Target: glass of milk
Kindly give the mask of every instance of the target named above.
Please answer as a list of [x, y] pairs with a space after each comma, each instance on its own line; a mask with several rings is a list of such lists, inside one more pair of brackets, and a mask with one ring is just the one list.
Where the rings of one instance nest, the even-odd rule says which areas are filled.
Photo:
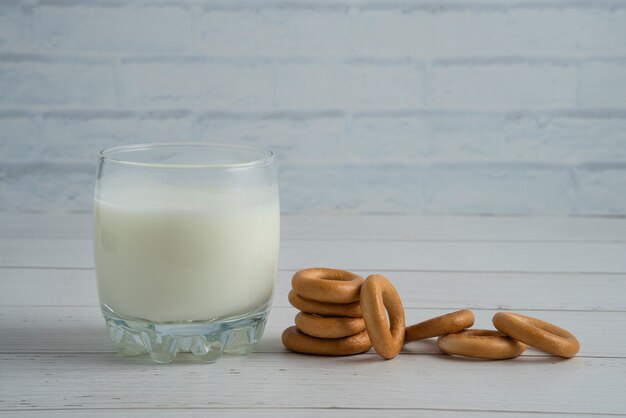
[[190, 352], [205, 362], [215, 361], [224, 353], [249, 354], [262, 335], [271, 304], [279, 250], [279, 200], [274, 154], [270, 151], [239, 146], [195, 143], [130, 145], [107, 149], [101, 152], [94, 202], [94, 250], [99, 299], [111, 340], [118, 351], [125, 355], [148, 353], [156, 362], [170, 362], [181, 352]]

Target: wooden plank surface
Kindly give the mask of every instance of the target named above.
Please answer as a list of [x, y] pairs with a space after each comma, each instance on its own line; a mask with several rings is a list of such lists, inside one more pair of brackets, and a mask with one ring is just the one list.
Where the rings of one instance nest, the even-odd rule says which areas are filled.
[[[0, 353], [75, 353], [112, 352], [99, 308], [95, 307], [0, 307], [0, 327], [3, 333], [0, 342]], [[626, 336], [623, 325], [626, 321], [626, 312], [602, 312], [528, 311], [516, 309], [517, 312], [538, 317], [562, 326], [575, 334], [581, 343], [580, 357], [626, 358]], [[286, 353], [280, 340], [282, 330], [294, 324], [295, 309], [290, 307], [273, 307], [264, 337], [256, 352], [271, 353]], [[407, 325], [415, 323], [450, 312], [448, 309], [433, 309], [405, 308]], [[440, 354], [434, 339], [429, 341], [412, 343], [405, 346], [404, 354]], [[497, 310], [475, 310], [476, 328], [494, 329], [490, 319]], [[530, 349], [523, 355], [544, 356], [547, 354]]]
[[[250, 358], [226, 357], [214, 365], [203, 365], [185, 356], [177, 363], [163, 366], [151, 363], [146, 357], [122, 358], [111, 352], [98, 306], [91, 251], [90, 215], [60, 214], [53, 215], [15, 214], [0, 216], [0, 416], [134, 416], [360, 416], [509, 417], [626, 415], [626, 398], [622, 397], [626, 374], [626, 262], [626, 220], [609, 218], [425, 217], [283, 215], [283, 243], [273, 309], [264, 339]], [[563, 361], [532, 349], [516, 360], [501, 362], [466, 360], [441, 355], [433, 340], [408, 344], [398, 358], [384, 362], [374, 353], [345, 358], [308, 357], [286, 352], [280, 342], [280, 331], [292, 323], [295, 310], [288, 306], [286, 295], [293, 270], [312, 265], [328, 265], [352, 269], [363, 275], [376, 272], [390, 276], [403, 297], [408, 324], [463, 307], [474, 308], [478, 327], [491, 328], [490, 318], [496, 310], [512, 310], [547, 319], [575, 332], [583, 345], [579, 357]]]
[[[355, 270], [357, 274], [365, 275], [373, 273], [383, 274], [392, 280], [402, 296], [403, 303], [407, 306], [421, 308], [444, 308], [453, 309], [461, 307], [480, 309], [571, 310], [594, 311], [626, 311], [626, 274], [516, 273], [472, 272], [424, 272], [371, 270]], [[11, 306], [94, 306], [98, 304], [95, 274], [94, 270], [21, 268], [15, 269], [0, 268], [0, 305]], [[294, 271], [279, 271], [276, 283], [274, 306], [288, 306], [287, 294], [290, 289], [290, 281]]]
[[[188, 418], [204, 418], [208, 416], [214, 416], [226, 418], [275, 418], [280, 417], [323, 418], [342, 418], [348, 416], [356, 416], [362, 418], [378, 418], [391, 415], [395, 418], [447, 418], [451, 417], [474, 418], [533, 418], [554, 416], [550, 413], [491, 411], [482, 410], [470, 411], [466, 409], [460, 410], [442, 410], [411, 408], [331, 408], [264, 408], [260, 407], [248, 408], [212, 408], [208, 407], [184, 408], [166, 408], [162, 407], [151, 409], [113, 409], [109, 408], [101, 409], [73, 409], [63, 408], [55, 410], [13, 410], [4, 413], [0, 410], [0, 416], [22, 418], [41, 417], [44, 413], [46, 417], [61, 417], [66, 418], [80, 417], [109, 418], [113, 413], [115, 417], [142, 418], [169, 418], [173, 417]], [[615, 417], [615, 414], [601, 414], [583, 415], [576, 413], [559, 413], [558, 418], [578, 418], [582, 416], [605, 417]]]
[[[283, 239], [290, 240], [304, 239], [311, 240], [357, 240], [368, 239], [372, 240], [471, 241], [552, 241], [563, 242], [582, 241], [586, 242], [595, 241], [621, 242], [626, 241], [626, 217], [602, 218], [587, 217], [457, 216], [374, 215], [340, 214], [315, 215], [299, 214], [282, 214], [281, 219], [281, 235]], [[0, 238], [81, 238], [90, 239], [92, 235], [92, 215], [88, 213], [77, 214], [61, 213], [44, 214], [22, 213], [4, 213], [0, 218]]]
[[[626, 242], [569, 242], [563, 243], [543, 242], [457, 242], [389, 241], [308, 241], [304, 240], [292, 241], [282, 240], [279, 269], [295, 270], [308, 266], [333, 266], [350, 270], [369, 269], [436, 271], [487, 271], [510, 272], [577, 272], [626, 273]], [[78, 239], [16, 239], [0, 239], [0, 267], [89, 268], [93, 267], [92, 240]]]
[[116, 355], [104, 353], [76, 354], [0, 354], [0, 367], [3, 371], [3, 381], [12, 383], [3, 387], [5, 409], [68, 408], [106, 408], [113, 403], [118, 407], [223, 407], [231, 405], [240, 407], [331, 408], [413, 408], [487, 410], [503, 411], [589, 413], [626, 413], [626, 403], [621, 382], [626, 372], [626, 358], [576, 358], [567, 360], [550, 357], [522, 357], [506, 362], [473, 361], [446, 356], [400, 356], [392, 361], [384, 361], [375, 356], [356, 356], [340, 358], [321, 358], [294, 354], [254, 353], [246, 358], [229, 356], [222, 358], [218, 366], [199, 365], [191, 360], [167, 366], [153, 364], [145, 357], [121, 359]]

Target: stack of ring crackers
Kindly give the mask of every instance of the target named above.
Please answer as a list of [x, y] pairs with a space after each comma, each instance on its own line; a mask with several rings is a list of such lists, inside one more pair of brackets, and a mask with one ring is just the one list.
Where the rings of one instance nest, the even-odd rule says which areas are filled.
[[398, 293], [389, 280], [382, 275], [374, 274], [365, 279], [351, 272], [327, 268], [309, 268], [297, 272], [293, 277], [289, 300], [292, 305], [301, 311], [295, 317], [296, 326], [292, 326], [283, 331], [282, 342], [286, 348], [298, 353], [333, 356], [351, 355], [367, 352], [373, 347], [383, 359], [391, 359], [398, 355], [404, 344], [438, 336], [437, 345], [443, 352], [453, 355], [486, 359], [510, 359], [520, 355], [530, 346], [561, 357], [572, 357], [579, 351], [580, 345], [575, 336], [563, 329], [542, 320], [514, 313], [498, 312], [493, 316], [493, 324], [497, 330], [467, 329], [474, 324], [474, 315], [469, 309], [457, 311], [406, 327], [403, 305]]

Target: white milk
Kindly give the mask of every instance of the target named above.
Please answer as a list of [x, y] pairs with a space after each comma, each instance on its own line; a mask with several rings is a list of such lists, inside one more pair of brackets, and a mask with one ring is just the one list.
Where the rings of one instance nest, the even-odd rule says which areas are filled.
[[277, 268], [279, 240], [279, 207], [277, 187], [262, 187], [250, 189], [223, 189], [183, 188], [139, 177], [133, 178], [111, 176], [101, 180], [95, 199], [94, 236], [94, 247], [100, 301], [118, 315], [158, 322], [174, 322], [211, 319], [245, 313], [270, 301]]

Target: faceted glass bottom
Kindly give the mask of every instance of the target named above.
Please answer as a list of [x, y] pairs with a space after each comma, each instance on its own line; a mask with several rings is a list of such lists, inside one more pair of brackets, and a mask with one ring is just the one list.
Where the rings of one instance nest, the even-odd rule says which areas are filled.
[[252, 312], [234, 317], [224, 318], [206, 322], [198, 321], [179, 323], [153, 323], [144, 320], [124, 318], [114, 313], [106, 306], [102, 306], [102, 310], [108, 330], [110, 339], [118, 353], [125, 356], [133, 356], [147, 353], [156, 363], [168, 363], [174, 360], [179, 352], [189, 352], [201, 361], [209, 363], [217, 361], [223, 354], [247, 355], [251, 352], [262, 336], [270, 309], [269, 304]]

